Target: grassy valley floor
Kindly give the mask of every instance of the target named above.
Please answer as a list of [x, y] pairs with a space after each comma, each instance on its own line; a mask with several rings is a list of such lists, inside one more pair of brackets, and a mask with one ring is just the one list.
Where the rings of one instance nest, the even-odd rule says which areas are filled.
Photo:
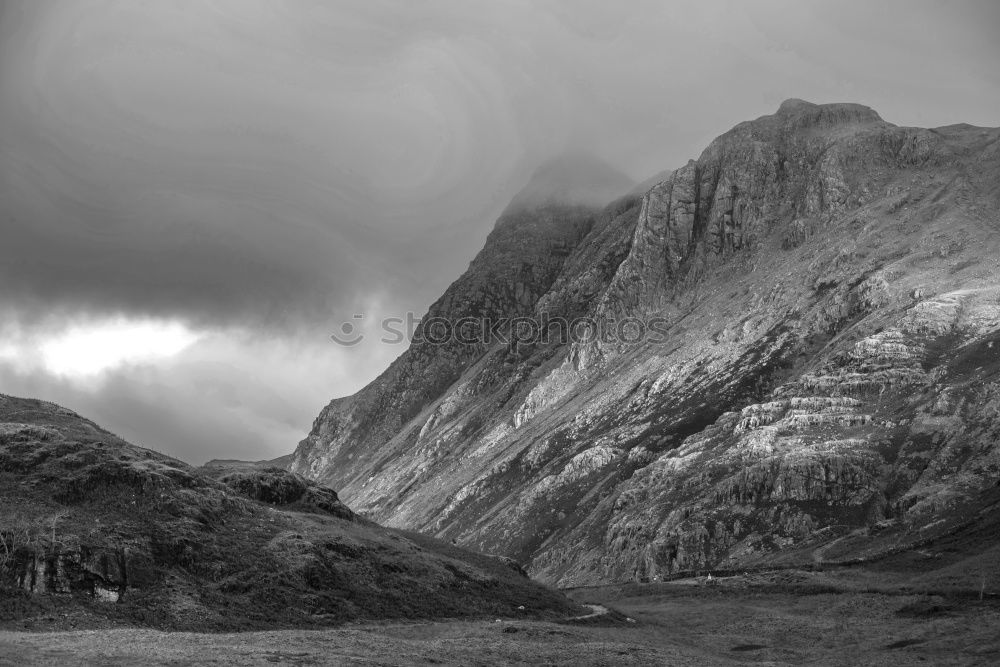
[[[968, 595], [937, 595], [857, 586], [842, 576], [786, 572], [729, 579], [713, 587], [693, 581], [615, 586], [569, 591], [574, 599], [620, 612], [567, 623], [513, 620], [354, 624], [326, 630], [287, 630], [225, 634], [171, 633], [145, 629], [99, 629], [80, 631], [0, 631], [0, 665], [86, 664], [187, 664], [482, 665], [511, 664], [588, 665], [718, 665], [722, 664], [815, 665], [984, 665], [1000, 663], [1000, 601]], [[30, 626], [41, 630], [43, 620]]]

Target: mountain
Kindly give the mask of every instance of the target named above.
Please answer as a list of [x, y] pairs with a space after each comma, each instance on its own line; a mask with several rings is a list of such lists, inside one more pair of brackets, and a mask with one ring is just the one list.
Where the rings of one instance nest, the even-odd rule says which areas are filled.
[[[866, 106], [787, 100], [774, 114], [741, 123], [712, 142], [701, 154], [640, 194], [628, 194], [603, 205], [531, 189], [504, 213], [469, 268], [430, 309], [409, 349], [369, 386], [324, 408], [288, 466], [292, 471], [337, 488], [355, 510], [386, 525], [410, 528], [528, 563], [529, 573], [553, 584], [576, 585], [651, 579], [700, 570], [868, 562], [911, 549], [934, 549], [959, 535], [970, 559], [996, 552], [1000, 462], [1000, 130], [960, 125], [931, 129], [897, 127]], [[601, 336], [555, 334], [546, 339], [442, 335], [464, 317], [546, 330], [553, 321], [584, 322]]]
[[169, 629], [215, 630], [329, 625], [357, 619], [485, 617], [564, 617], [579, 612], [566, 598], [529, 580], [513, 561], [469, 552], [421, 535], [384, 529], [359, 517], [341, 503], [335, 492], [278, 467], [199, 469], [126, 442], [71, 411], [51, 403], [0, 395], [0, 620], [30, 627], [34, 618], [51, 630], [57, 614], [73, 626], [143, 625]]

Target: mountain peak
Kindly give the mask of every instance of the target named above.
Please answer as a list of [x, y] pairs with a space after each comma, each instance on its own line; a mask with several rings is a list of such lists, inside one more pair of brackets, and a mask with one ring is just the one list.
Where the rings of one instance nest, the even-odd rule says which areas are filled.
[[778, 113], [788, 113], [807, 108], [814, 108], [818, 105], [798, 98], [788, 98], [779, 105]]
[[566, 153], [545, 161], [534, 171], [528, 182], [514, 198], [508, 209], [540, 206], [550, 204], [579, 205], [601, 207], [629, 191], [634, 184], [631, 179], [598, 157], [587, 153]]
[[878, 113], [869, 107], [854, 103], [831, 103], [817, 104], [796, 98], [790, 98], [781, 103], [775, 115], [780, 119], [790, 121], [795, 125], [830, 125], [850, 123], [863, 123], [884, 122]]

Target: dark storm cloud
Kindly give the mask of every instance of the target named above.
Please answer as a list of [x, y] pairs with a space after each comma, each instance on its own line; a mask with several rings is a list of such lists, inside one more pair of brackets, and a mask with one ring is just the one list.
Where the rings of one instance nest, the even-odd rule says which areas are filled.
[[[434, 243], [420, 244], [421, 236], [462, 222], [476, 234], [495, 203], [482, 190], [503, 187], [518, 156], [519, 135], [505, 117], [492, 124], [487, 114], [503, 107], [502, 86], [460, 68], [452, 44], [398, 39], [403, 17], [387, 16], [400, 25], [382, 25], [359, 12], [335, 11], [319, 3], [290, 6], [239, 1], [194, 3], [77, 2], [9, 3], [3, 15], [0, 115], [3, 123], [0, 181], [4, 199], [3, 287], [6, 298], [29, 310], [38, 303], [92, 311], [104, 309], [183, 316], [210, 323], [275, 322], [284, 318], [311, 317], [392, 286], [408, 284], [411, 274], [452, 253]], [[479, 149], [475, 134], [488, 124], [500, 150]]]
[[2, 281], [5, 298], [29, 310], [43, 305], [175, 315], [211, 323], [316, 321], [386, 290], [401, 304], [424, 305], [462, 267], [509, 196], [543, 158], [567, 148], [594, 150], [639, 179], [693, 157], [706, 141], [736, 121], [771, 110], [784, 97], [852, 99], [874, 106], [892, 120], [989, 121], [982, 111], [997, 108], [996, 48], [986, 27], [997, 12], [991, 3], [951, 3], [943, 8], [905, 3], [715, 3], [445, 2], [283, 3], [249, 0], [154, 2], [75, 0], [6, 2], [0, 32], [0, 191], [3, 195]]
[[[197, 447], [231, 453], [242, 442], [257, 455], [266, 440], [275, 455], [290, 448], [292, 431], [304, 433], [317, 406], [373, 377], [400, 349], [332, 349], [325, 336], [343, 317], [421, 311], [459, 274], [481, 245], [495, 218], [540, 162], [564, 152], [593, 152], [637, 181], [695, 158], [708, 141], [739, 121], [772, 112], [785, 97], [866, 103], [897, 124], [1000, 123], [996, 2], [625, 2], [437, 2], [221, 0], [0, 0], [0, 326], [0, 336], [20, 331], [18, 344], [73, 322], [112, 315], [186, 322], [196, 332], [210, 332], [215, 357], [184, 355], [173, 364], [115, 369], [104, 381], [71, 386], [38, 366], [32, 373], [0, 364], [0, 391], [18, 388], [68, 400], [130, 435], [153, 434], [156, 447], [189, 453], [192, 430], [214, 434]], [[238, 389], [249, 382], [288, 396], [301, 409]]]

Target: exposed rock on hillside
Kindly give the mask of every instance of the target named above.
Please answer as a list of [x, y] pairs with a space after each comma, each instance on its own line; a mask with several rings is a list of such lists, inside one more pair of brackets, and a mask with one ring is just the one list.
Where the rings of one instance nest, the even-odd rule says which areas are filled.
[[603, 324], [659, 318], [658, 334], [638, 341], [613, 337], [522, 345], [414, 346], [360, 394], [330, 403], [296, 452], [290, 469], [337, 486], [355, 509], [383, 523], [412, 527], [530, 563], [529, 571], [556, 583], [579, 584], [661, 576], [687, 569], [874, 557], [974, 522], [1000, 478], [998, 353], [1000, 332], [1000, 130], [966, 126], [926, 129], [896, 127], [865, 106], [786, 101], [775, 114], [738, 125], [640, 196], [627, 196], [600, 210], [566, 206], [520, 207], [502, 218], [470, 268], [431, 309], [428, 317], [497, 316], [586, 317]]

